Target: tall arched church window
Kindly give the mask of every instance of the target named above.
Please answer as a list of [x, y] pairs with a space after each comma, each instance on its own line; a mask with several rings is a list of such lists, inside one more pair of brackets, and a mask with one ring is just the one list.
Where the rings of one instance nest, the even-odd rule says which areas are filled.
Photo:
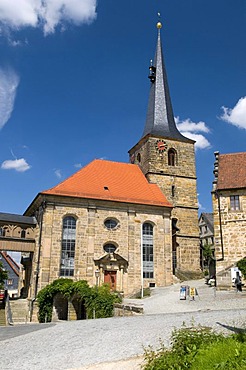
[[175, 166], [176, 162], [177, 158], [176, 160], [176, 151], [173, 149], [169, 149], [168, 154], [168, 165], [173, 166]]
[[146, 222], [146, 223], [143, 224], [142, 231], [142, 238], [143, 258], [143, 278], [153, 278], [154, 276], [154, 270], [153, 249], [153, 228], [152, 224]]
[[74, 262], [75, 252], [76, 230], [76, 220], [74, 217], [68, 216], [63, 219], [62, 242], [61, 260], [60, 269], [60, 276], [73, 276], [74, 274]]

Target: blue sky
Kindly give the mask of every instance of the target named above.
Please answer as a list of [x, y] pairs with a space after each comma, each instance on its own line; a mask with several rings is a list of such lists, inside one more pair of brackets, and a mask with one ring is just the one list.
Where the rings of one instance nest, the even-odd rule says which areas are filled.
[[154, 56], [157, 37], [156, 23], [158, 11], [163, 22], [162, 41], [174, 113], [180, 130], [191, 137], [197, 139], [196, 157], [200, 211], [211, 212], [211, 194], [213, 175], [214, 150], [224, 153], [245, 151], [246, 147], [246, 0], [240, 0], [123, 0], [47, 0], [45, 5], [39, 0], [0, 0], [0, 212], [17, 213], [22, 214], [38, 193], [57, 184], [94, 159], [101, 158], [116, 161], [128, 162], [128, 151], [140, 138], [144, 127], [150, 83], [147, 77], [149, 62]]

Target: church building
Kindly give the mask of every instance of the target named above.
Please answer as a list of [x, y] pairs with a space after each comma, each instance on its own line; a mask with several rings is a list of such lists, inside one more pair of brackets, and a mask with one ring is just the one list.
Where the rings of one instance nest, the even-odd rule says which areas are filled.
[[25, 294], [31, 298], [35, 298], [39, 290], [61, 276], [76, 280], [85, 280], [92, 285], [110, 284], [111, 289], [121, 292], [126, 296], [130, 296], [139, 291], [144, 287], [167, 286], [174, 282], [175, 274], [188, 272], [193, 273], [199, 271], [199, 236], [194, 141], [185, 137], [178, 131], [174, 119], [163, 56], [161, 40], [161, 23], [157, 22], [158, 36], [155, 58], [150, 68], [149, 78], [151, 86], [146, 121], [142, 136], [129, 151], [129, 164], [96, 159], [53, 188], [40, 192], [27, 209], [24, 216], [35, 217], [37, 221], [35, 249], [33, 255], [23, 257], [22, 261], [26, 268]]

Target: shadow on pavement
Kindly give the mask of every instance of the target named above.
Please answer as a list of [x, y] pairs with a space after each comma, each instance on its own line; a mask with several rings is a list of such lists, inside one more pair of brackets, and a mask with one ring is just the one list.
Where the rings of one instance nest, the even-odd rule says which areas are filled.
[[238, 328], [234, 326], [231, 326], [223, 324], [219, 322], [217, 322], [215, 323], [225, 328], [230, 331], [233, 331], [235, 333], [242, 333], [242, 334], [246, 333], [246, 329], [244, 328]]
[[44, 329], [55, 326], [57, 324], [53, 323], [45, 323], [43, 324], [25, 324], [13, 326], [1, 327], [0, 330], [0, 341], [2, 341], [27, 334], [36, 331]]

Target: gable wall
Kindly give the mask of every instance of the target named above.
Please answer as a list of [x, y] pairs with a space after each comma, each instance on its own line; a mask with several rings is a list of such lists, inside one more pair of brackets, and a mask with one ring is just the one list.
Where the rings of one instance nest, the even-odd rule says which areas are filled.
[[[217, 262], [217, 272], [218, 272], [236, 263], [237, 261], [246, 256], [246, 189], [242, 189], [240, 190], [230, 190], [218, 192], [220, 199], [220, 207], [221, 223], [224, 253], [224, 261]], [[220, 226], [218, 202], [218, 199], [213, 192], [212, 196], [214, 216], [214, 234], [216, 257], [217, 259], [222, 257]], [[240, 199], [240, 211], [234, 211], [230, 210], [230, 195], [239, 195]]]

